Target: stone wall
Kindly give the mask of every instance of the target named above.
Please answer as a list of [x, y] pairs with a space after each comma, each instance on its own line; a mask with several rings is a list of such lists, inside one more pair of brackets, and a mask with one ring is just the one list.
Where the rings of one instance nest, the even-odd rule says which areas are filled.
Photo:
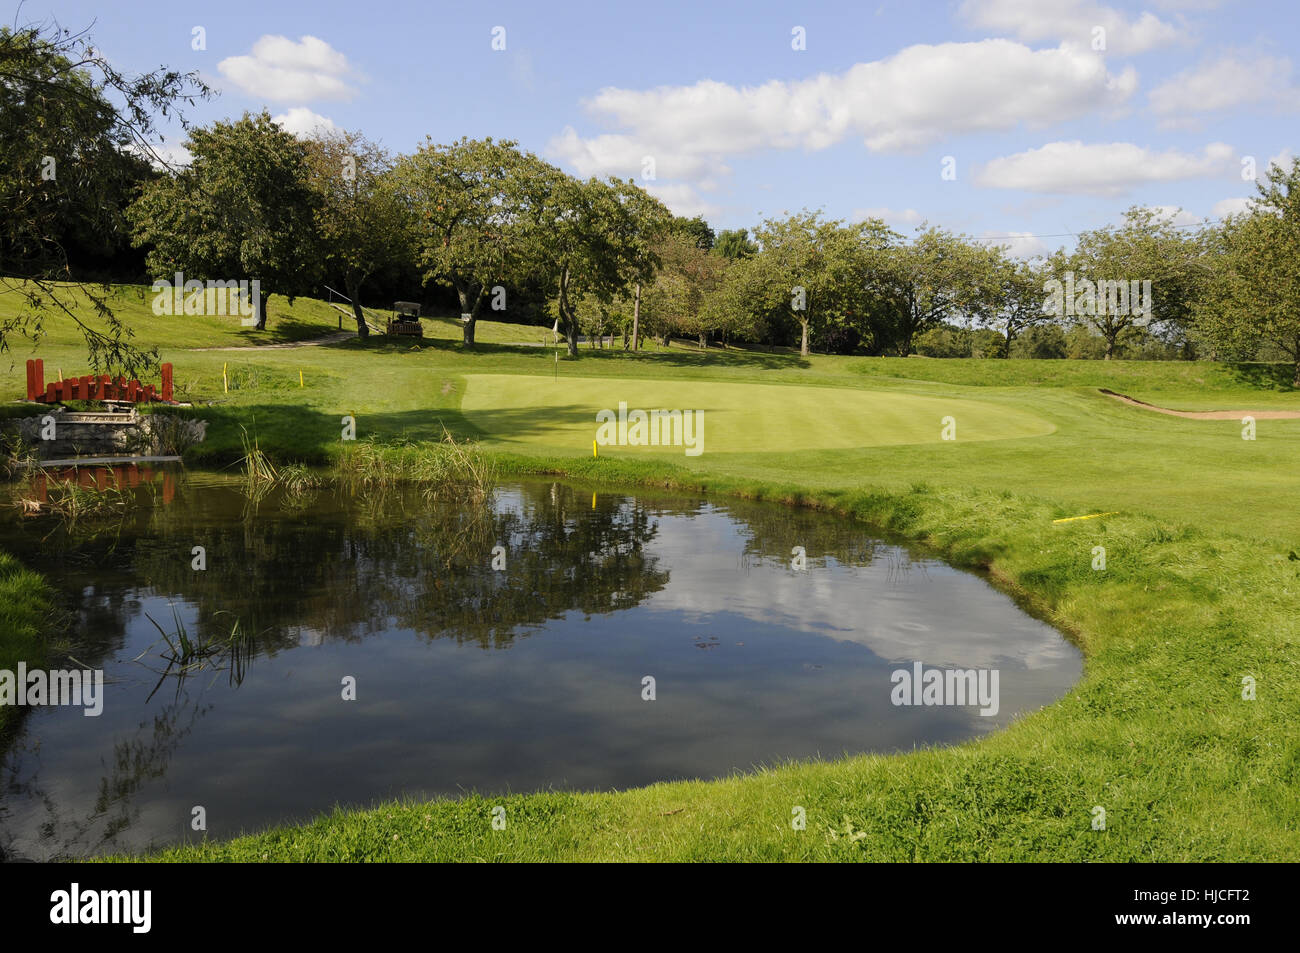
[[[18, 436], [25, 445], [34, 448], [39, 459], [60, 459], [78, 456], [173, 455], [205, 439], [207, 423], [170, 414], [142, 415], [133, 410], [122, 413], [73, 412], [57, 406], [39, 411], [35, 415], [6, 422], [9, 432]], [[53, 419], [53, 439], [46, 438], [50, 431], [48, 417]]]

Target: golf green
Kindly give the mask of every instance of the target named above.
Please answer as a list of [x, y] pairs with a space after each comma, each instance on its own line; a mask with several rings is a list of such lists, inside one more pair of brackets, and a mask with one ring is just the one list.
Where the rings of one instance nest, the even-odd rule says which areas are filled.
[[[635, 410], [702, 411], [703, 437], [698, 446], [706, 453], [827, 449], [927, 443], [984, 441], [1031, 437], [1052, 433], [1055, 425], [1027, 411], [979, 400], [830, 387], [696, 381], [565, 377], [562, 372], [558, 379], [543, 376], [468, 374], [461, 408], [466, 418], [494, 443], [546, 449], [551, 452], [590, 452], [599, 428], [597, 414], [604, 409], [618, 417], [622, 403], [628, 416]], [[685, 453], [682, 446], [607, 446], [602, 439], [602, 453]]]

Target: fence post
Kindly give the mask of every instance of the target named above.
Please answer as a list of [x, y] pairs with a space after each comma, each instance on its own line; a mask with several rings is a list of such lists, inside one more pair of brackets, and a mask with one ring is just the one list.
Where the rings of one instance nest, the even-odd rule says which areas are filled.
[[173, 399], [173, 366], [169, 363], [165, 363], [161, 365], [161, 392], [162, 400], [170, 403]]

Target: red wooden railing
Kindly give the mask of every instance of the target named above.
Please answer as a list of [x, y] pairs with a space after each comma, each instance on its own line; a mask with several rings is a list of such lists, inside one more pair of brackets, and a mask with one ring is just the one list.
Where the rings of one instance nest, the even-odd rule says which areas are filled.
[[161, 385], [158, 390], [152, 385], [143, 385], [136, 379], [128, 380], [122, 376], [114, 379], [107, 375], [63, 379], [45, 384], [43, 359], [30, 359], [26, 361], [27, 373], [27, 400], [48, 403], [56, 403], [68, 400], [107, 400], [123, 402], [144, 403], [159, 401], [173, 403], [173, 366], [169, 363], [161, 364]]

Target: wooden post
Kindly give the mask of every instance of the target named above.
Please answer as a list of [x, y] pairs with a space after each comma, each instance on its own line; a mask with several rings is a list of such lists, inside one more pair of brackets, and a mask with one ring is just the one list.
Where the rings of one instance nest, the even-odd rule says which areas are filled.
[[26, 400], [32, 401], [36, 399], [35, 386], [35, 363], [33, 359], [26, 360]]
[[164, 402], [171, 402], [173, 399], [173, 365], [169, 363], [165, 363], [161, 365], [161, 397]]
[[44, 379], [44, 372], [43, 359], [37, 358], [35, 361], [35, 388], [36, 400], [41, 400], [46, 390]]

